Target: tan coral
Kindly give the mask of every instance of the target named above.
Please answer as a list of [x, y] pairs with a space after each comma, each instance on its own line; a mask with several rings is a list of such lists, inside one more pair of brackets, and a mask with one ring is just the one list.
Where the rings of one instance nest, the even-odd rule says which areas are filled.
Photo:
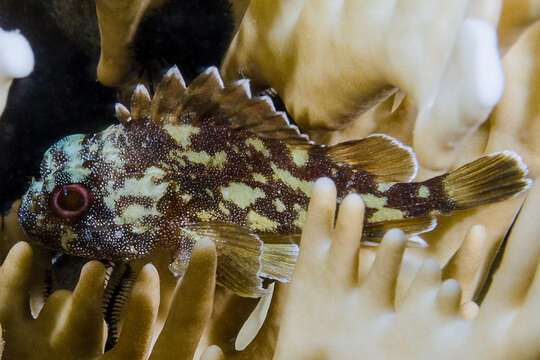
[[[501, 64], [497, 49], [495, 24], [501, 2], [469, 1], [456, 1], [452, 2], [412, 0], [396, 2], [390, 1], [350, 0], [341, 2], [322, 2], [314, 1], [261, 1], [251, 2], [222, 64], [222, 72], [229, 81], [241, 75], [252, 77], [260, 85], [273, 86], [283, 99], [287, 108], [297, 123], [304, 127], [316, 129], [337, 129], [345, 126], [399, 89], [406, 93], [412, 106], [415, 132], [412, 139], [421, 162], [426, 166], [436, 169], [448, 168], [455, 160], [457, 148], [483, 122], [500, 97], [503, 85]], [[444, 22], [431, 20], [444, 17]]]
[[101, 40], [101, 52], [97, 70], [97, 77], [100, 82], [108, 86], [117, 86], [121, 84], [125, 81], [127, 76], [132, 70], [132, 61], [130, 47], [142, 18], [151, 10], [161, 6], [168, 0], [96, 0], [96, 10], [97, 14]]
[[503, 53], [506, 53], [510, 47], [514, 44], [527, 28], [540, 19], [540, 1], [536, 0], [506, 0], [504, 2], [499, 27], [500, 46]]
[[190, 267], [170, 302], [171, 306], [163, 326], [155, 327], [160, 300], [160, 282], [157, 270], [150, 264], [142, 267], [131, 293], [118, 343], [112, 350], [103, 354], [105, 331], [101, 306], [105, 273], [103, 265], [96, 261], [89, 262], [83, 268], [79, 282], [74, 291], [60, 290], [52, 294], [35, 320], [31, 317], [28, 305], [28, 288], [32, 264], [32, 250], [26, 242], [20, 242], [13, 246], [0, 269], [0, 320], [4, 330], [5, 354], [9, 358], [39, 359], [45, 354], [54, 354], [63, 359], [148, 359], [188, 358], [192, 358], [203, 329], [210, 315], [215, 283], [216, 256], [214, 243], [204, 239], [195, 247]]
[[[514, 150], [521, 154], [533, 177], [540, 175], [539, 150], [537, 136], [538, 102], [538, 52], [539, 24], [529, 25], [536, 17], [537, 4], [533, 1], [505, 1], [502, 10], [499, 32], [501, 43], [508, 42], [503, 62], [505, 77], [505, 90], [501, 99], [486, 123], [468, 138], [459, 151], [459, 160], [450, 168], [454, 168], [487, 153], [508, 149]], [[456, 251], [468, 231], [476, 224], [484, 225], [487, 229], [485, 250], [488, 255], [485, 264], [486, 269], [490, 263], [522, 203], [524, 196], [498, 204], [494, 204], [477, 209], [439, 218], [439, 225], [435, 230], [423, 236], [430, 246], [427, 250], [407, 250], [405, 263], [412, 266], [408, 273], [413, 274], [420, 265], [422, 258], [433, 257], [442, 264], [446, 264]], [[350, 127], [334, 132], [312, 132], [313, 137], [320, 141], [334, 143], [365, 137], [371, 133], [378, 132], [390, 134], [408, 144], [412, 144], [415, 132], [416, 112], [414, 102], [408, 97], [401, 101], [392, 97], [360, 116]], [[481, 17], [473, 8], [469, 9], [474, 16], [493, 22], [498, 18], [498, 9], [495, 3], [478, 2], [474, 4], [486, 15]], [[441, 173], [422, 167], [418, 179], [425, 179]], [[508, 35], [512, 21], [520, 30], [519, 35]], [[431, 133], [419, 138], [429, 144], [431, 140]], [[436, 159], [441, 153], [435, 150], [432, 155]], [[510, 36], [513, 40], [505, 40], [505, 36]]]

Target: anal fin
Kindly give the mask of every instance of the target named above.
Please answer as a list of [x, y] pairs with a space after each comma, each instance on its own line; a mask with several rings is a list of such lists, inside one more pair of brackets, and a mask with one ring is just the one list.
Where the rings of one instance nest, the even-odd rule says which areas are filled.
[[[422, 216], [418, 217], [414, 217], [392, 220], [388, 221], [374, 222], [373, 223], [367, 222], [364, 225], [362, 240], [372, 242], [380, 242], [387, 231], [394, 228], [399, 228], [414, 242], [414, 236], [426, 232], [430, 231], [436, 227], [437, 223], [436, 218], [428, 216]], [[418, 245], [411, 245], [418, 248]]]

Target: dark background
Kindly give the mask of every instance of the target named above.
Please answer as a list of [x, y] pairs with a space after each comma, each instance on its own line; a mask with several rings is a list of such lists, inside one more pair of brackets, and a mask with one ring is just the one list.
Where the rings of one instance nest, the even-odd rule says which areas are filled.
[[[0, 26], [5, 30], [19, 29], [31, 44], [35, 58], [35, 69], [28, 78], [13, 81], [5, 111], [0, 120], [0, 212], [8, 211], [13, 201], [23, 196], [31, 177], [39, 176], [39, 165], [43, 154], [49, 146], [62, 137], [71, 134], [96, 132], [115, 122], [114, 105], [117, 99], [116, 89], [104, 87], [96, 81], [96, 70], [99, 54], [99, 37], [94, 0], [0, 0]], [[232, 36], [234, 26], [229, 5], [226, 0], [187, 1], [183, 0], [171, 0], [163, 7], [149, 14], [142, 22], [133, 45], [133, 56], [139, 72], [148, 69], [164, 71], [173, 64], [178, 65], [185, 79], [189, 81], [208, 66], [219, 64]]]

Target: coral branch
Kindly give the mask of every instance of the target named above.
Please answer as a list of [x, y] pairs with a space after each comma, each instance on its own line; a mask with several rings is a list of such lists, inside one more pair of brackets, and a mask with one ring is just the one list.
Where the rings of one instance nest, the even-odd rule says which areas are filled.
[[125, 0], [96, 0], [96, 8], [100, 32], [101, 42], [101, 52], [97, 72], [98, 80], [105, 85], [110, 86], [116, 86], [120, 84], [125, 80], [127, 75], [132, 71], [132, 63], [130, 51], [130, 47], [141, 20], [148, 11], [154, 8], [161, 6], [167, 0], [139, 0], [135, 1]]
[[0, 28], [0, 117], [5, 108], [10, 86], [14, 78], [22, 78], [27, 76], [33, 71], [34, 65], [34, 56], [30, 45], [24, 36], [17, 31], [5, 31]]

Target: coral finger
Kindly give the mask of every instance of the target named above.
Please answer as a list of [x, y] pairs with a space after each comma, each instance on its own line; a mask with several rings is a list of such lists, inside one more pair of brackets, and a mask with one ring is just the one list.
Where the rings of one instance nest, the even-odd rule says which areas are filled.
[[521, 317], [527, 319], [534, 322], [533, 326], [527, 328], [532, 329], [537, 329], [540, 325], [540, 307], [537, 305], [540, 304], [540, 261], [537, 266], [536, 273], [534, 279], [530, 288], [528, 292], [526, 300], [522, 309]]
[[4, 323], [8, 320], [21, 317], [26, 318], [30, 318], [30, 314], [28, 290], [29, 277], [32, 265], [33, 252], [29, 244], [25, 242], [19, 242], [12, 247], [0, 269], [0, 322]]
[[487, 117], [502, 95], [504, 84], [504, 77], [501, 60], [498, 51], [497, 37], [495, 27], [486, 21], [475, 19], [465, 19], [459, 27], [451, 59], [442, 80], [438, 96], [430, 110], [421, 112], [417, 121], [414, 132], [414, 147], [420, 161], [423, 165], [436, 170], [447, 169], [454, 163], [460, 146], [478, 127]]
[[355, 280], [357, 271], [358, 252], [360, 245], [360, 241], [362, 234], [365, 207], [361, 197], [356, 194], [351, 194], [346, 197], [340, 206], [335, 229], [332, 238], [328, 259], [330, 268], [334, 270], [337, 278], [344, 281], [351, 280]]
[[306, 254], [306, 257], [317, 256], [314, 254], [320, 254], [321, 246], [326, 250], [333, 227], [334, 218], [336, 206], [336, 188], [333, 182], [327, 178], [321, 178], [316, 181], [313, 187], [311, 200], [309, 206], [305, 225], [302, 234], [301, 249], [299, 262], [302, 257], [302, 253]]
[[68, 290], [62, 289], [56, 291], [52, 294], [48, 298], [39, 314], [37, 321], [39, 325], [49, 330], [56, 325], [56, 323], [60, 317], [60, 315], [64, 309], [71, 300], [72, 292]]
[[33, 71], [34, 65], [34, 56], [29, 43], [25, 37], [17, 31], [5, 31], [0, 28], [0, 117], [5, 108], [10, 86], [14, 78], [20, 78], [28, 76]]
[[377, 303], [384, 307], [392, 307], [394, 302], [396, 283], [401, 263], [407, 240], [403, 232], [398, 229], [392, 229], [385, 234], [373, 266], [367, 278], [362, 290], [366, 290], [370, 297], [376, 300]]
[[425, 307], [428, 304], [432, 302], [435, 293], [440, 284], [441, 278], [441, 270], [437, 261], [433, 259], [427, 259], [422, 265], [418, 271], [410, 287], [407, 291], [406, 295], [402, 303], [404, 309], [414, 310]]
[[152, 341], [154, 330], [153, 326], [157, 315], [159, 304], [159, 291], [160, 285], [158, 272], [152, 264], [148, 264], [143, 267], [138, 276], [134, 286], [130, 297], [126, 314], [126, 318], [117, 344], [113, 349], [103, 355], [99, 360], [126, 359], [147, 359], [149, 353], [151, 349]]
[[55, 346], [64, 347], [68, 344], [72, 349], [72, 353], [82, 355], [90, 353], [99, 354], [104, 342], [102, 300], [104, 287], [105, 271], [103, 264], [97, 261], [92, 261], [85, 264], [82, 269], [78, 283], [72, 295], [72, 302], [62, 327], [56, 332], [52, 342]]
[[443, 269], [443, 279], [448, 279], [452, 278], [457, 280], [462, 287], [462, 303], [472, 300], [480, 282], [480, 273], [483, 267], [486, 258], [488, 254], [489, 243], [487, 241], [487, 236], [485, 227], [481, 225], [474, 225], [467, 233], [464, 241], [460, 248], [454, 255], [449, 262]]
[[476, 318], [479, 312], [479, 307], [476, 303], [472, 301], [469, 301], [461, 305], [460, 309], [460, 313], [463, 319], [469, 321], [470, 321]]
[[530, 285], [531, 280], [536, 272], [537, 262], [540, 255], [540, 242], [538, 238], [540, 231], [540, 186], [537, 182], [531, 190], [510, 235], [505, 253], [500, 267], [494, 277], [490, 291], [487, 295], [483, 305], [483, 310], [480, 316], [484, 315], [488, 316], [491, 309], [496, 313], [502, 311], [500, 306], [507, 307], [512, 307], [521, 304]]
[[206, 349], [201, 357], [201, 360], [224, 360], [224, 355], [222, 351], [219, 346], [215, 345], [211, 345]]
[[370, 248], [362, 247], [359, 249], [358, 256], [357, 283], [363, 283], [369, 272], [372, 267], [376, 257], [376, 252]]
[[458, 282], [454, 279], [450, 279], [443, 282], [437, 294], [436, 301], [437, 307], [440, 313], [446, 316], [455, 316], [459, 314], [459, 309], [461, 294], [461, 288]]
[[215, 283], [216, 266], [217, 262], [215, 245], [213, 241], [203, 238], [195, 245], [188, 269], [179, 287], [172, 303], [168, 318], [155, 345], [150, 359], [192, 358], [204, 329], [210, 317], [212, 311]]

